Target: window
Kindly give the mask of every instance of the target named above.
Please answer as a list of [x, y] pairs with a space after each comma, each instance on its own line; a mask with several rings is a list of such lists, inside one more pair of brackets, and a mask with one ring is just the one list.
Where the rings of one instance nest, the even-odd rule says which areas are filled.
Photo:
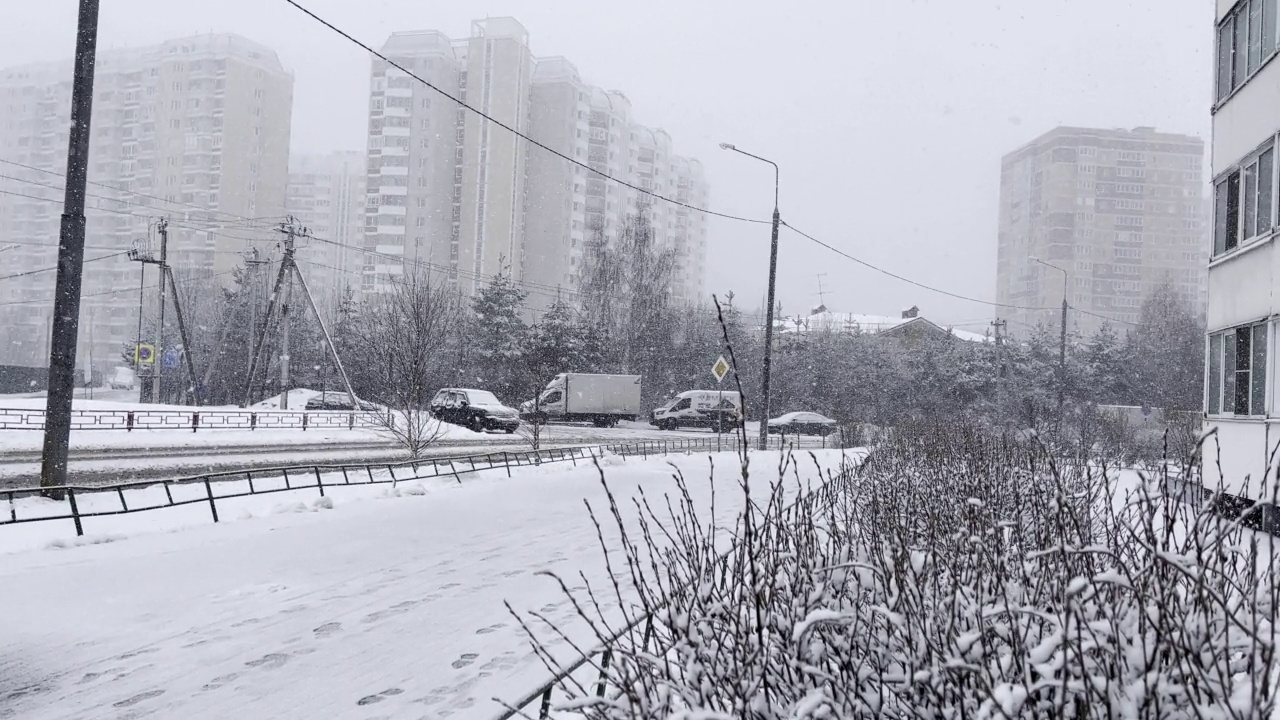
[[1259, 67], [1275, 54], [1277, 47], [1277, 0], [1241, 0], [1218, 27], [1217, 86], [1217, 96], [1220, 101], [1243, 84]]
[[1220, 255], [1271, 231], [1275, 220], [1274, 146], [1269, 143], [1264, 149], [1242, 162], [1241, 167], [1228, 172], [1214, 184], [1214, 236], [1213, 255]]
[[1265, 322], [1240, 327], [1209, 335], [1209, 375], [1206, 407], [1208, 414], [1247, 416], [1265, 415], [1268, 326]]

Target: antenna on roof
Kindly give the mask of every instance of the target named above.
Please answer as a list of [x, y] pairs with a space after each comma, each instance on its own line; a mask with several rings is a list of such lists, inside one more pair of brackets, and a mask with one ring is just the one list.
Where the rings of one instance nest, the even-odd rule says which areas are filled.
[[821, 307], [825, 308], [825, 290], [823, 286], [822, 279], [827, 273], [817, 273], [818, 291], [819, 299]]

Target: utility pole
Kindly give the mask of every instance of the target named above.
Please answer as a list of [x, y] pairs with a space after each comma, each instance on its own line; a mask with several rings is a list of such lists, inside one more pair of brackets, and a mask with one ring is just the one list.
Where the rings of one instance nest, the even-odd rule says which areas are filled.
[[[291, 289], [291, 281], [296, 278], [311, 311], [317, 321], [336, 368], [340, 374], [353, 409], [359, 407], [348, 377], [324, 320], [320, 314], [305, 278], [297, 266], [295, 259], [295, 236], [311, 237], [308, 229], [295, 227], [295, 219], [291, 217], [279, 228], [285, 235], [283, 256], [274, 286], [269, 297], [262, 329], [254, 345], [245, 382], [245, 408], [252, 401], [253, 381], [273, 315], [277, 306], [277, 298], [288, 280]], [[287, 310], [289, 302], [287, 290], [282, 309], [282, 351], [281, 355], [282, 381], [287, 385], [288, 375], [288, 325]], [[287, 386], [282, 395], [282, 409], [287, 407]]]
[[169, 276], [169, 284], [172, 289], [175, 313], [177, 317], [181, 341], [189, 379], [191, 383], [191, 393], [195, 405], [201, 405], [200, 381], [196, 373], [194, 362], [195, 348], [190, 342], [181, 306], [180, 297], [176, 281], [173, 277], [171, 267], [167, 265], [162, 265], [162, 273]]
[[[290, 336], [291, 324], [289, 315], [292, 291], [292, 274], [285, 276], [284, 298], [281, 308], [281, 347], [279, 359], [280, 363], [281, 409], [288, 410], [288, 395], [290, 379]], [[294, 240], [293, 228], [289, 225], [286, 246], [291, 254]]]
[[84, 213], [89, 156], [90, 132], [99, 8], [99, 0], [81, 0], [79, 6], [73, 88], [63, 212], [61, 217], [59, 253], [49, 357], [49, 374], [42, 456], [41, 484], [51, 498], [62, 499], [63, 493], [59, 488], [66, 485], [78, 331], [86, 225]]
[[152, 403], [162, 403], [164, 399], [163, 390], [163, 377], [165, 348], [164, 343], [166, 295], [168, 274], [166, 270], [167, 266], [167, 220], [162, 218], [157, 221], [157, 230], [161, 239], [161, 247], [158, 262], [160, 268], [159, 293], [159, 310], [156, 345], [153, 363], [155, 378], [154, 376]]
[[1005, 380], [1004, 351], [1004, 334], [1007, 328], [1007, 319], [997, 318], [991, 323], [995, 331], [994, 337], [996, 360], [996, 385], [997, 389], [996, 396], [997, 413], [1002, 414], [1004, 410]]
[[1063, 410], [1065, 397], [1065, 388], [1067, 376], [1066, 369], [1066, 349], [1068, 306], [1065, 274], [1064, 276], [1064, 292], [1061, 311], [1059, 361], [1058, 408], [1060, 418]]
[[1058, 395], [1057, 400], [1059, 416], [1061, 418], [1065, 400], [1066, 370], [1066, 345], [1069, 283], [1069, 275], [1066, 269], [1045, 261], [1032, 255], [1029, 259], [1034, 262], [1056, 270], [1063, 274], [1063, 295], [1061, 309], [1060, 340], [1058, 376]]
[[767, 159], [741, 150], [731, 143], [719, 143], [722, 149], [732, 151], [772, 165], [775, 171], [775, 203], [772, 216], [772, 227], [769, 272], [765, 326], [765, 344], [762, 365], [762, 412], [759, 431], [759, 450], [767, 450], [768, 430], [768, 421], [771, 413], [770, 402], [770, 389], [773, 328], [778, 245], [780, 220], [779, 205], [780, 170], [776, 163]]

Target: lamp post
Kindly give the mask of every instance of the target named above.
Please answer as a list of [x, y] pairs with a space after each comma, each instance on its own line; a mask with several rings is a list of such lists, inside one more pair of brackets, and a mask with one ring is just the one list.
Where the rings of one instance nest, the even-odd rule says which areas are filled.
[[1061, 308], [1060, 337], [1058, 379], [1058, 405], [1060, 415], [1064, 404], [1064, 394], [1066, 378], [1066, 358], [1065, 354], [1068, 305], [1068, 273], [1065, 269], [1053, 264], [1044, 261], [1037, 257], [1032, 256], [1031, 259], [1035, 262], [1063, 273], [1063, 296]]
[[759, 432], [759, 449], [763, 450], [767, 448], [768, 421], [770, 414], [770, 382], [771, 360], [778, 244], [780, 217], [778, 206], [779, 186], [779, 169], [777, 164], [770, 160], [744, 151], [729, 143], [720, 143], [720, 147], [772, 165], [775, 171], [775, 202], [772, 218], [772, 229], [765, 329], [765, 343], [762, 367], [762, 413]]

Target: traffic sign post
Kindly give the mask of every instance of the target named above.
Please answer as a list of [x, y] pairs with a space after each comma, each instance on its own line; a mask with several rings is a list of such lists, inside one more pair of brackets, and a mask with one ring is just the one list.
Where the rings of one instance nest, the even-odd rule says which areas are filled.
[[136, 343], [134, 357], [136, 365], [150, 365], [154, 363], [155, 350], [153, 345], [144, 343]]
[[718, 393], [717, 416], [717, 451], [721, 451], [721, 441], [723, 433], [723, 418], [724, 414], [723, 399], [723, 390], [722, 385], [723, 381], [730, 369], [730, 365], [721, 354], [710, 369], [717, 381]]

